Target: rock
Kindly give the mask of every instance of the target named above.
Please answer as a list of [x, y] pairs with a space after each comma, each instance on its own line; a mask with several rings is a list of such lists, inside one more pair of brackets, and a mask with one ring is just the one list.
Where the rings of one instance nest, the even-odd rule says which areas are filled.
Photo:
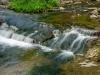
[[9, 0], [0, 0], [0, 4], [4, 5], [8, 4]]
[[4, 24], [4, 21], [1, 17], [0, 19], [0, 26], [3, 22]]
[[91, 14], [90, 17], [91, 19], [96, 18], [100, 18], [100, 8], [96, 8], [91, 12], [92, 16]]
[[63, 7], [59, 7], [60, 10], [65, 10], [65, 8]]
[[91, 12], [91, 14], [98, 15], [99, 13], [98, 14], [98, 9], [97, 8]]
[[92, 61], [93, 62], [89, 62], [83, 61], [82, 63], [78, 63], [82, 66], [80, 67], [94, 67], [98, 65], [96, 64]]
[[90, 16], [91, 19], [97, 18], [97, 16], [93, 14], [91, 15]]
[[97, 51], [100, 49], [96, 48], [93, 48], [88, 50], [86, 55], [84, 56], [87, 58], [94, 60], [97, 58]]

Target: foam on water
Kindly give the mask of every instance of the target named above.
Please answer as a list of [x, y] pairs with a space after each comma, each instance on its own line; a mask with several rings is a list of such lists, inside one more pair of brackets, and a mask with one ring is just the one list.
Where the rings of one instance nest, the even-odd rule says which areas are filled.
[[20, 47], [29, 48], [27, 47], [32, 47], [33, 45], [29, 43], [26, 43], [24, 42], [11, 39], [10, 39], [3, 37], [0, 35], [0, 44], [4, 44], [8, 45], [12, 47], [16, 46]]

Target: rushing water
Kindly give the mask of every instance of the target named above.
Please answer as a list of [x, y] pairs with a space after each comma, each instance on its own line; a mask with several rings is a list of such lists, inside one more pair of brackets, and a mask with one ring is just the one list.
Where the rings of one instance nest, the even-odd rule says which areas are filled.
[[[1, 43], [4, 47], [4, 49], [3, 47], [2, 51], [7, 48], [5, 48], [6, 47], [8, 46], [13, 47], [26, 48], [37, 48], [44, 52], [59, 51], [62, 53], [58, 54], [59, 55], [54, 58], [57, 59], [65, 60], [69, 59], [68, 60], [73, 58], [74, 56], [74, 54], [80, 54], [84, 53], [84, 51], [88, 45], [89, 42], [92, 42], [89, 40], [93, 40], [98, 38], [95, 36], [87, 35], [87, 33], [89, 34], [88, 32], [80, 28], [80, 30], [77, 28], [68, 29], [62, 32], [58, 31], [60, 30], [55, 30], [52, 32], [54, 36], [55, 37], [48, 41], [49, 42], [45, 45], [47, 45], [47, 47], [45, 46], [41, 46], [44, 45], [41, 41], [39, 42], [38, 43], [36, 39], [34, 39], [34, 36], [38, 36], [36, 35], [38, 32], [39, 31], [34, 31], [34, 32], [27, 35], [27, 37], [24, 33], [24, 30], [22, 34], [16, 32], [21, 31], [15, 26], [9, 26], [5, 23], [3, 23], [0, 27], [0, 45]], [[93, 31], [90, 31], [90, 35], [92, 32]], [[38, 38], [41, 36], [36, 37]], [[81, 32], [79, 31], [82, 30]], [[5, 46], [6, 44], [7, 46]]]
[[[36, 49], [44, 53], [46, 52], [48, 53], [52, 52], [56, 54], [51, 58], [50, 59], [54, 61], [54, 62], [49, 65], [50, 67], [50, 69], [54, 75], [56, 74], [51, 70], [53, 70], [58, 71], [58, 65], [64, 61], [69, 61], [73, 59], [76, 54], [83, 54], [91, 43], [98, 38], [100, 32], [95, 30], [91, 30], [77, 27], [68, 28], [65, 30], [63, 30], [63, 32], [57, 29], [51, 25], [50, 26], [44, 23], [36, 22], [37, 16], [24, 15], [22, 14], [16, 13], [12, 11], [1, 9], [0, 10], [0, 17], [4, 19], [5, 23], [4, 22], [1, 26], [0, 24], [0, 67], [4, 67], [10, 64], [11, 65], [16, 63], [19, 62], [17, 57], [21, 55], [25, 51], [31, 48]], [[42, 66], [41, 67], [40, 69], [39, 67], [39, 72], [43, 73], [42, 75], [43, 75], [45, 74], [44, 73], [40, 71], [41, 70], [43, 70], [43, 68], [48, 66], [48, 64], [46, 64]], [[36, 69], [37, 74], [35, 75], [39, 75]], [[57, 54], [55, 53], [58, 52]]]

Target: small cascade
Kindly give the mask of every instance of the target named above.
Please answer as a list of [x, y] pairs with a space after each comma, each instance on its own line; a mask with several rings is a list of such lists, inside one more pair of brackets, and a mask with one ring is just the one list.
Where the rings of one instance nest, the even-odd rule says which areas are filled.
[[61, 53], [56, 56], [54, 60], [57, 62], [60, 62], [58, 61], [62, 62], [66, 62], [67, 60], [67, 62], [73, 59], [74, 57], [74, 53], [70, 51], [62, 50]]
[[24, 41], [25, 37], [25, 36], [14, 33], [13, 34], [11, 38], [12, 39], [18, 40], [19, 41]]
[[24, 42], [31, 43], [33, 43], [34, 40], [28, 37], [27, 36], [24, 40]]
[[23, 41], [29, 43], [33, 43], [33, 39], [29, 37], [23, 36], [25, 35], [18, 34], [12, 31], [0, 30], [0, 35], [7, 38], [14, 39], [19, 41]]
[[30, 37], [36, 33], [34, 33], [30, 34], [29, 36], [25, 36], [20, 34], [16, 34], [18, 33], [14, 32], [18, 30], [18, 28], [14, 26], [9, 26], [5, 23], [1, 25], [0, 30], [0, 36], [1, 36], [12, 39], [25, 42], [29, 43], [33, 43], [33, 39]]
[[8, 46], [13, 47], [15, 46], [16, 48], [16, 46], [24, 48], [32, 48], [33, 45], [29, 43], [26, 43], [24, 42], [11, 39], [9, 39], [0, 35], [0, 44], [10, 45]]
[[54, 49], [59, 51], [60, 50], [61, 51], [55, 58], [56, 61], [59, 62], [65, 62], [73, 59], [74, 58], [74, 54], [83, 54], [88, 46], [89, 46], [89, 43], [90, 45], [93, 41], [94, 40], [98, 38], [97, 36], [93, 36], [89, 34], [91, 33], [85, 32], [85, 31], [81, 33], [80, 31], [74, 28], [75, 29], [71, 28], [73, 29], [68, 30], [70, 29], [63, 31], [65, 32], [61, 33], [59, 32], [61, 31], [57, 30], [53, 32], [55, 38], [53, 39], [53, 43], [52, 41], [50, 47]]
[[[58, 50], [64, 50], [73, 52], [75, 54], [79, 53], [77, 54], [83, 53], [85, 49], [88, 45], [88, 44], [90, 41], [91, 40], [97, 39], [97, 37], [84, 34], [80, 33], [79, 30], [78, 30], [74, 28], [73, 27], [70, 31], [68, 30], [64, 31], [61, 35], [61, 32], [60, 34], [58, 30], [53, 32], [53, 33], [55, 37], [53, 40], [53, 41], [50, 46], [50, 47], [55, 49]], [[86, 32], [84, 31], [84, 33], [88, 33]]]
[[81, 53], [82, 51], [82, 54], [85, 49], [88, 41], [90, 37], [89, 36], [85, 36], [80, 34], [79, 36], [78, 34], [78, 36], [73, 42], [70, 49], [71, 49], [72, 52], [77, 53]]
[[[23, 41], [18, 41], [13, 39], [9, 39], [5, 37], [0, 36], [0, 45], [2, 45], [2, 51], [4, 51], [8, 46], [12, 47], [25, 48], [33, 48], [38, 49], [44, 52], [49, 52], [54, 51], [54, 50], [48, 47], [37, 44], [27, 43]], [[0, 48], [1, 48], [1, 47], [0, 46]], [[1, 51], [1, 50], [0, 49], [0, 51]]]
[[10, 31], [0, 30], [0, 35], [6, 37], [7, 38], [11, 38], [14, 32], [12, 31]]
[[[54, 41], [51, 45], [51, 47], [59, 49], [65, 48], [69, 48], [72, 43], [73, 42], [76, 37], [77, 39], [78, 34], [79, 33], [75, 31], [72, 31], [68, 32], [63, 32], [59, 37], [55, 37], [54, 39]], [[59, 38], [57, 39], [56, 40], [55, 42], [55, 39], [56, 38]], [[55, 33], [54, 35], [56, 35]]]
[[83, 28], [75, 27], [71, 27], [74, 29], [78, 31], [79, 33], [92, 36], [100, 36], [100, 31], [98, 30], [92, 30]]
[[31, 37], [36, 35], [38, 32], [39, 31], [35, 31], [35, 32], [28, 35], [27, 37]]
[[[72, 29], [68, 29], [62, 32], [58, 31], [60, 30], [55, 30], [52, 32], [54, 36], [55, 37], [51, 40], [50, 38], [49, 43], [47, 46], [49, 47], [43, 46], [43, 45], [41, 41], [36, 42], [34, 42], [39, 44], [36, 44], [32, 43], [35, 41], [38, 41], [33, 39], [34, 38], [41, 40], [43, 40], [40, 38], [45, 38], [45, 34], [41, 33], [42, 32], [37, 30], [32, 33], [27, 34], [26, 30], [24, 33], [23, 29], [21, 32], [17, 27], [13, 26], [9, 26], [6, 24], [4, 24], [0, 26], [0, 45], [2, 44], [6, 44], [1, 48], [3, 48], [2, 51], [6, 50], [5, 49], [5, 47], [8, 47], [5, 45], [9, 45], [11, 47], [15, 47], [13, 46], [17, 47], [30, 48], [35, 48], [44, 52], [59, 51], [57, 52], [61, 51], [60, 52], [58, 55], [58, 56], [55, 57], [55, 60], [59, 61], [58, 58], [62, 61], [65, 60], [69, 60], [73, 58], [74, 56], [74, 54], [83, 54], [83, 53], [88, 46], [88, 43], [89, 45], [92, 41], [90, 40], [94, 40], [98, 38], [97, 36], [92, 36], [92, 34], [99, 32], [97, 31], [91, 30], [87, 30], [85, 29], [72, 27]], [[17, 32], [18, 30], [18, 34]]]

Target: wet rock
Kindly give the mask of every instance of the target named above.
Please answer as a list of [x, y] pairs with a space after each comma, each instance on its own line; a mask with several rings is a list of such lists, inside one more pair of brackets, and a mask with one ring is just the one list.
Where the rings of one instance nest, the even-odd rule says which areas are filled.
[[78, 63], [82, 66], [80, 67], [93, 67], [98, 66], [92, 61], [93, 62], [85, 61], [81, 62], [83, 63]]
[[[15, 28], [13, 29], [17, 30], [15, 29], [18, 28], [17, 31], [19, 29], [18, 33], [19, 32], [22, 32], [20, 31], [25, 32], [27, 33], [25, 35], [27, 36], [32, 33], [36, 31], [38, 32], [31, 37], [36, 40], [36, 42], [40, 43], [38, 42], [44, 42], [48, 40], [49, 38], [52, 39], [50, 38], [54, 35], [52, 35], [52, 31], [54, 30], [54, 27], [51, 26], [46, 24], [46, 23], [37, 22], [37, 20], [39, 16], [40, 15], [28, 15], [14, 12], [10, 10], [2, 9], [0, 9], [0, 14], [1, 18], [3, 18], [6, 22], [9, 26], [10, 24], [10, 27]], [[17, 28], [12, 27], [15, 26], [17, 26], [15, 27]]]
[[1, 17], [0, 20], [0, 26], [4, 21]]
[[97, 55], [98, 48], [93, 48], [88, 50], [86, 55], [85, 56], [85, 57], [93, 60], [94, 59], [96, 59]]

